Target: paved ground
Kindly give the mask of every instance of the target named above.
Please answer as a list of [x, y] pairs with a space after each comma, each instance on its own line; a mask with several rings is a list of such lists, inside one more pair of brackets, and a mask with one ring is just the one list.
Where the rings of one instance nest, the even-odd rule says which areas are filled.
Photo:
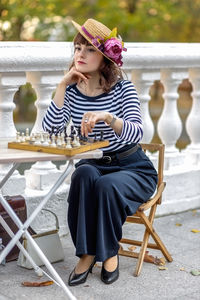
[[[101, 267], [99, 263], [94, 269], [93, 274], [89, 275], [87, 282], [79, 287], [70, 288], [71, 292], [76, 296], [78, 300], [98, 300], [102, 299], [107, 300], [119, 300], [123, 299], [132, 300], [170, 299], [177, 300], [200, 300], [200, 276], [194, 276], [189, 272], [193, 269], [200, 270], [200, 232], [196, 233], [191, 232], [192, 228], [200, 230], [200, 210], [197, 210], [169, 216], [162, 217], [155, 220], [155, 227], [173, 257], [174, 261], [166, 264], [167, 270], [159, 270], [157, 265], [148, 263], [144, 263], [141, 275], [137, 278], [132, 276], [136, 263], [136, 258], [120, 257], [120, 277], [118, 281], [109, 286], [101, 282], [100, 277]], [[36, 300], [57, 300], [68, 299], [62, 289], [54, 284], [46, 287], [25, 287], [21, 286], [21, 282], [26, 281], [37, 281], [38, 279], [33, 271], [24, 269], [16, 266], [16, 262], [10, 262], [4, 267], [0, 265], [0, 300], [19, 300], [23, 299]], [[65, 261], [53, 265], [66, 283], [68, 276], [77, 261], [74, 255], [74, 250], [69, 235], [63, 241], [65, 253]], [[140, 233], [140, 225], [134, 225], [126, 224], [123, 231], [130, 236], [132, 231], [137, 237]], [[150, 254], [155, 256], [162, 257], [160, 252], [150, 250]], [[43, 280], [48, 280], [44, 275]], [[181, 227], [176, 225], [181, 223]]]

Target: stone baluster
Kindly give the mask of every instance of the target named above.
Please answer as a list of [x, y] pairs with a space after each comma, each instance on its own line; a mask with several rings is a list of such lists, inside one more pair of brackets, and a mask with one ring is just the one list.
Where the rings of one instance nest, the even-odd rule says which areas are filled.
[[0, 147], [4, 147], [7, 148], [7, 143], [15, 138], [16, 134], [16, 129], [13, 120], [13, 110], [15, 109], [15, 105], [13, 101], [14, 95], [17, 92], [18, 88], [26, 82], [25, 73], [23, 72], [8, 72], [6, 73], [1, 73], [0, 76]]
[[[13, 101], [14, 95], [18, 89], [21, 85], [25, 84], [26, 80], [25, 73], [23, 72], [6, 72], [0, 74], [0, 148], [7, 148], [8, 142], [14, 140], [16, 136], [16, 129], [13, 120], [13, 110], [15, 109], [15, 105]], [[6, 195], [14, 195], [24, 193], [25, 183], [24, 177], [20, 175], [18, 171], [15, 171], [14, 173], [7, 182], [2, 189], [2, 193]], [[0, 164], [0, 179], [4, 177], [7, 173], [11, 166], [10, 164]]]
[[143, 70], [145, 69], [141, 70], [133, 70], [132, 75], [132, 80], [136, 87], [137, 91], [141, 104], [141, 111], [143, 123], [143, 137], [142, 142], [147, 143], [151, 142], [152, 139], [154, 134], [154, 125], [151, 118], [149, 111], [149, 102], [151, 98], [149, 94], [149, 90], [155, 80], [159, 79], [160, 75], [160, 72], [153, 71], [149, 70]]
[[34, 133], [42, 130], [42, 120], [47, 109], [51, 101], [53, 92], [56, 88], [56, 86], [60, 81], [64, 74], [60, 71], [48, 72], [50, 71], [46, 71], [38, 72], [40, 71], [36, 72], [27, 72], [27, 81], [31, 83], [36, 92], [37, 96], [37, 101], [36, 99], [35, 105], [37, 109], [37, 115], [36, 120], [34, 126], [32, 130]]
[[162, 141], [165, 145], [165, 151], [171, 153], [179, 151], [175, 146], [176, 143], [181, 134], [182, 129], [182, 125], [181, 120], [178, 113], [177, 104], [178, 95], [177, 91], [178, 87], [181, 82], [183, 78], [181, 71], [180, 71], [166, 69], [161, 71], [161, 81], [164, 86], [164, 92], [163, 96], [164, 100], [164, 107], [160, 118], [158, 122], [158, 134]]
[[198, 164], [200, 161], [200, 69], [193, 69], [189, 70], [189, 80], [191, 81], [193, 88], [192, 97], [193, 95], [193, 102], [192, 107], [187, 119], [186, 124], [186, 130], [188, 134], [191, 141], [191, 143], [187, 148], [186, 155], [191, 159], [194, 164]]
[[165, 145], [165, 169], [170, 169], [177, 166], [183, 165], [184, 161], [184, 154], [177, 149], [175, 145], [181, 134], [182, 130], [182, 123], [178, 112], [177, 105], [178, 94], [177, 90], [182, 80], [188, 76], [188, 72], [183, 69], [179, 70], [173, 69], [162, 69], [161, 72], [161, 81], [164, 86], [164, 92], [163, 96], [164, 100], [164, 107], [160, 118], [158, 122], [158, 129], [157, 127], [158, 134], [162, 141]]

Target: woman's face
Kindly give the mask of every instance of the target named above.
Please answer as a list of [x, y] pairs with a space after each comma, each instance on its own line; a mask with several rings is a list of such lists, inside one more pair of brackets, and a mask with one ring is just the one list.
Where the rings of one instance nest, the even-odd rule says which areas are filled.
[[82, 73], [94, 73], [99, 72], [99, 69], [103, 61], [103, 55], [91, 45], [89, 44], [81, 44], [77, 43], [75, 45], [74, 60], [75, 68]]

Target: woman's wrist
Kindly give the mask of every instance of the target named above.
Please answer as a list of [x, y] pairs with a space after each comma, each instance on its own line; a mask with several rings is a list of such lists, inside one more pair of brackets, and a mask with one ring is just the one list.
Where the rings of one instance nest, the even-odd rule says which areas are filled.
[[111, 113], [108, 113], [107, 117], [106, 118], [105, 122], [107, 125], [108, 126], [112, 127], [117, 119], [117, 116]]

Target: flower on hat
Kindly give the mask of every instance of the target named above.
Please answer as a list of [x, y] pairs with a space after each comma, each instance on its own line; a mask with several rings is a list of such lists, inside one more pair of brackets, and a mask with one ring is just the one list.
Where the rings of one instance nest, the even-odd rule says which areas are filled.
[[128, 51], [126, 50], [128, 49], [124, 48], [124, 44], [120, 37], [117, 37], [117, 28], [114, 28], [111, 32], [109, 36], [104, 39], [100, 38], [102, 37], [97, 36], [94, 38], [92, 40], [93, 45], [95, 46], [108, 57], [112, 60], [119, 66], [121, 67], [123, 63], [122, 60], [122, 54], [121, 56], [122, 51]]

